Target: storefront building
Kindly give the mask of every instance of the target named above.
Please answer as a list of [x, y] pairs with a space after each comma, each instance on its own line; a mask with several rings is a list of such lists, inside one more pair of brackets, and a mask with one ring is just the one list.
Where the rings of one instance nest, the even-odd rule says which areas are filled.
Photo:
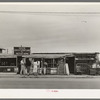
[[[46, 70], [47, 71], [46, 74], [56, 74], [61, 75], [66, 74], [65, 71], [65, 63], [68, 63], [70, 74], [77, 74], [77, 70], [78, 66], [80, 69], [79, 69], [81, 73], [81, 74], [85, 74], [87, 75], [96, 73], [95, 74], [99, 73], [98, 72], [98, 71], [100, 68], [97, 68], [98, 61], [98, 57], [99, 53], [97, 52], [93, 52], [95, 53], [34, 53], [28, 57], [31, 57], [37, 60], [40, 60], [41, 64], [41, 68], [43, 69], [43, 63], [46, 62], [48, 63], [48, 66]], [[95, 63], [95, 68], [93, 68], [93, 66]], [[95, 73], [94, 71], [95, 69]]]
[[[97, 52], [93, 52], [95, 53], [73, 53], [75, 57], [76, 69], [76, 74], [77, 72], [77, 67], [80, 67], [80, 70], [81, 74], [97, 74], [97, 70], [96, 72], [97, 68], [97, 66], [99, 62], [99, 58], [98, 57], [99, 53]], [[94, 67], [93, 69], [93, 65], [95, 65]], [[99, 66], [100, 66], [100, 65], [99, 64]], [[99, 70], [99, 69], [98, 68], [98, 70]]]
[[36, 61], [40, 61], [40, 70], [40, 74], [44, 74], [43, 73], [41, 70], [45, 69], [44, 68], [44, 63], [46, 62], [47, 63], [46, 72], [45, 74], [49, 75], [52, 74], [58, 75], [56, 74], [61, 75], [67, 74], [65, 72], [65, 71], [64, 67], [66, 62], [67, 64], [68, 62], [69, 66], [70, 73], [74, 74], [75, 68], [74, 56], [70, 53], [71, 54], [67, 53], [34, 53], [30, 55], [26, 55], [25, 57], [25, 55], [22, 57], [31, 58], [32, 58]]
[[16, 72], [17, 66], [17, 56], [15, 55], [11, 55], [5, 54], [7, 55], [1, 54], [0, 55], [0, 72]]
[[[99, 59], [98, 57], [99, 53], [32, 53], [34, 54], [26, 55], [12, 55], [4, 54], [6, 55], [2, 54], [0, 56], [0, 72], [12, 72], [16, 73], [17, 68], [18, 70], [18, 75], [20, 72], [20, 62], [22, 58], [23, 57], [27, 58], [31, 58], [35, 60], [35, 61], [39, 61], [40, 62], [40, 66], [38, 73], [40, 74], [44, 74], [44, 72], [43, 71], [45, 62], [47, 63], [46, 72], [45, 74], [48, 75], [62, 75], [66, 74], [65, 69], [65, 67], [64, 67], [66, 63], [68, 64], [69, 68], [70, 74], [77, 74], [77, 68], [81, 68], [79, 69], [82, 75], [83, 74], [96, 74], [100, 73], [100, 68], [96, 65], [99, 64], [100, 64], [98, 60]], [[94, 63], [96, 66], [93, 68]]]

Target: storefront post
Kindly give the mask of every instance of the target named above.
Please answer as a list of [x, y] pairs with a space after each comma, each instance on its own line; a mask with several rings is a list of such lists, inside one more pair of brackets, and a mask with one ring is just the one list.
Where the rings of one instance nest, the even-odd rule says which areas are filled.
[[64, 69], [64, 76], [66, 74], [65, 70], [66, 58], [65, 56], [64, 59], [64, 67], [63, 65]]
[[43, 58], [41, 58], [41, 74], [43, 74]]
[[76, 61], [74, 56], [74, 74], [76, 74]]
[[55, 59], [53, 57], [53, 69], [54, 67], [54, 61]]
[[57, 69], [57, 73], [59, 76], [59, 70], [60, 58], [58, 60]]
[[95, 56], [96, 68], [96, 74], [98, 74], [98, 70], [99, 58], [99, 53], [96, 53]]
[[16, 68], [17, 66], [17, 56], [16, 58]]
[[17, 56], [16, 59], [16, 71], [17, 69], [16, 74], [18, 73], [18, 67], [17, 60]]

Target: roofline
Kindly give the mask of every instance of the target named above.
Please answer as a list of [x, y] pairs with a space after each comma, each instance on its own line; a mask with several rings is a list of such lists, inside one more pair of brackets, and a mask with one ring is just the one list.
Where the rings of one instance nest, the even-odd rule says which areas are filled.
[[47, 53], [48, 52], [45, 53], [41, 52], [43, 53], [40, 52], [38, 53], [30, 53], [33, 54], [96, 54], [96, 53], [100, 54], [100, 52], [55, 52], [51, 53], [53, 52]]
[[5, 50], [7, 49], [1, 48], [0, 49]]

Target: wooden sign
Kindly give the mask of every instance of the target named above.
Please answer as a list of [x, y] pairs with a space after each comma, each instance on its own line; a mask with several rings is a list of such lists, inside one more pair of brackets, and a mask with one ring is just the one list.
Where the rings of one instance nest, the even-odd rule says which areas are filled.
[[30, 55], [31, 50], [30, 47], [14, 47], [14, 55]]

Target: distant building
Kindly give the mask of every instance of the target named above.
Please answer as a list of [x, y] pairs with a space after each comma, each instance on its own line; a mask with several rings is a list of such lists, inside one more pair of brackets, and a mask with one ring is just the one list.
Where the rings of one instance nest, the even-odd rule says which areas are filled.
[[7, 50], [3, 48], [0, 48], [0, 53], [3, 53], [3, 50]]
[[84, 53], [34, 53], [30, 55], [26, 56], [22, 56], [24, 57], [33, 58], [36, 60], [40, 61], [41, 63], [41, 68], [43, 67], [43, 63], [46, 61], [48, 64], [47, 70], [47, 74], [54, 74], [53, 72], [55, 72], [55, 74], [61, 74], [65, 74], [65, 70], [64, 67], [65, 63], [68, 63], [69, 67], [69, 70], [71, 74], [76, 74], [76, 70], [77, 66], [80, 66], [81, 73], [83, 74], [87, 74], [91, 73], [89, 71], [91, 67], [92, 69], [92, 65], [95, 63], [97, 63], [98, 59], [98, 57], [97, 57], [99, 53], [95, 52], [90, 53], [86, 53], [82, 52]]

